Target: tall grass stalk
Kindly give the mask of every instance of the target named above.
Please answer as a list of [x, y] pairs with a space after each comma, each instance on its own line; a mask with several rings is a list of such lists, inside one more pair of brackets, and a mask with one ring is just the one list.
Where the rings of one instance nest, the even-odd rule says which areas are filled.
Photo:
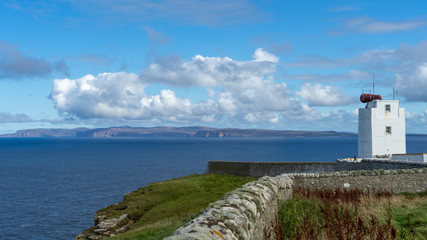
[[[282, 203], [278, 214], [280, 222], [279, 226], [281, 234], [276, 234], [276, 239], [338, 239], [342, 240], [351, 239], [375, 239], [379, 240], [386, 239], [425, 239], [423, 235], [423, 227], [420, 231], [416, 231], [413, 226], [410, 214], [407, 214], [406, 224], [393, 220], [394, 212], [399, 205], [395, 203], [405, 202], [408, 197], [407, 195], [398, 196], [386, 191], [378, 191], [364, 192], [357, 189], [349, 190], [345, 189], [323, 190], [317, 190], [313, 191], [301, 188], [296, 188], [293, 197], [288, 201]], [[427, 215], [427, 197], [420, 193], [417, 198], [423, 198], [423, 203], [425, 204], [424, 215]], [[426, 219], [422, 219], [423, 223], [427, 223], [427, 216]], [[404, 198], [396, 201], [395, 198]], [[378, 207], [377, 211], [373, 210]]]

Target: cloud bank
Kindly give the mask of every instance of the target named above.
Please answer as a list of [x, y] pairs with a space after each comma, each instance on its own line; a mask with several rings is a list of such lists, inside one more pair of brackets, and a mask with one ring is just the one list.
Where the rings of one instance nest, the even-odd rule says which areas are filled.
[[47, 76], [55, 71], [63, 73], [68, 74], [69, 69], [67, 65], [63, 61], [57, 62], [50, 62], [42, 58], [37, 58], [25, 55], [19, 51], [17, 47], [6, 42], [0, 42], [0, 79], [17, 79]]
[[[316, 117], [317, 111], [297, 99], [292, 97], [286, 84], [282, 82], [276, 82], [273, 76], [280, 58], [260, 48], [254, 52], [251, 61], [237, 61], [227, 57], [206, 57], [199, 55], [194, 56], [191, 60], [186, 61], [176, 56], [161, 58], [143, 70], [138, 74], [121, 72], [117, 73], [101, 73], [96, 76], [90, 75], [75, 79], [55, 79], [51, 96], [57, 109], [63, 114], [71, 115], [81, 119], [102, 118], [109, 118], [143, 120], [155, 119], [167, 122], [193, 122], [242, 121], [248, 123], [254, 123], [262, 121], [273, 123], [278, 123], [280, 118], [309, 120]], [[196, 87], [203, 91], [208, 92], [208, 98], [201, 101], [191, 101], [190, 99], [177, 97], [175, 91], [167, 88], [163, 89], [156, 95], [148, 95], [145, 91], [146, 86], [160, 84], [179, 88]], [[342, 94], [336, 88], [331, 89], [337, 93]]]
[[[172, 22], [175, 24], [187, 24], [209, 26], [214, 26], [244, 23], [252, 23], [265, 20], [267, 14], [261, 9], [256, 6], [252, 1], [246, 0], [237, 0], [233, 1], [219, 0], [215, 1], [193, 0], [147, 0], [143, 1], [127, 0], [111, 0], [107, 1], [99, 0], [65, 0], [75, 9], [81, 13], [93, 16], [103, 21], [107, 21], [119, 23], [159, 21], [166, 22]], [[27, 12], [30, 14], [39, 13], [35, 16], [46, 15], [49, 10], [56, 7], [54, 3], [47, 3], [39, 4], [29, 1], [17, 3], [13, 0], [13, 4], [3, 4], [12, 9]]]
[[358, 18], [353, 18], [343, 22], [341, 29], [334, 33], [337, 34], [350, 33], [373, 34], [382, 34], [386, 33], [406, 31], [413, 30], [419, 28], [425, 27], [427, 25], [427, 21], [422, 20], [404, 21], [397, 21], [393, 22], [387, 21], [378, 21], [368, 17], [360, 17]]
[[340, 88], [331, 86], [323, 86], [320, 84], [311, 85], [310, 83], [306, 83], [301, 87], [301, 91], [296, 91], [296, 95], [302, 98], [307, 100], [311, 106], [340, 106], [349, 104], [356, 101], [349, 96], [343, 93]]
[[[293, 80], [300, 80], [306, 82], [297, 95], [309, 101], [311, 105], [315, 106], [334, 105], [333, 103], [320, 103], [320, 99], [314, 100], [320, 93], [321, 86], [319, 84], [316, 90], [311, 85], [307, 85], [307, 82], [315, 85], [319, 83], [348, 82], [370, 82], [373, 73], [380, 76], [380, 84], [384, 87], [391, 88], [394, 80], [396, 84], [396, 88], [399, 92], [399, 96], [409, 101], [427, 102], [427, 40], [414, 45], [402, 44], [395, 49], [377, 49], [365, 51], [355, 56], [344, 58], [340, 58], [332, 59], [321, 56], [309, 55], [302, 57], [301, 60], [284, 64], [290, 68], [308, 68], [317, 70], [330, 69], [337, 69], [344, 68], [351, 69], [344, 73], [321, 74], [316, 73], [284, 75], [283, 78]], [[314, 91], [316, 94], [309, 96], [306, 90]], [[325, 88], [323, 92], [330, 91]]]
[[33, 121], [28, 115], [20, 113], [18, 114], [14, 114], [6, 112], [0, 112], [0, 123], [24, 123]]

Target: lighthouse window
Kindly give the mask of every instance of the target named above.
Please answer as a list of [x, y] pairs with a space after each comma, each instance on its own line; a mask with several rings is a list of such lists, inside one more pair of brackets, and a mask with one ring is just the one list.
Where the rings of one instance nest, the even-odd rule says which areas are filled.
[[391, 105], [387, 104], [385, 106], [385, 111], [387, 112], [391, 112]]
[[391, 126], [386, 126], [386, 134], [391, 134], [392, 133]]

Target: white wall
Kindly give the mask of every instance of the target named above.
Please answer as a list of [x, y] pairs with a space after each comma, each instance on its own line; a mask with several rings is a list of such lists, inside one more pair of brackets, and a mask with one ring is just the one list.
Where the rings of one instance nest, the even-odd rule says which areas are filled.
[[427, 162], [427, 153], [421, 153], [417, 154], [393, 154], [391, 158], [392, 160], [401, 161], [419, 162]]
[[[399, 100], [376, 100], [367, 104], [367, 108], [359, 108], [359, 125], [358, 148], [358, 157], [363, 158], [371, 158], [377, 156], [387, 155], [399, 153], [400, 154], [406, 153], [405, 118], [405, 113], [403, 108], [399, 108]], [[386, 127], [391, 127], [391, 133], [386, 133]], [[386, 105], [390, 105], [390, 111], [386, 111]]]

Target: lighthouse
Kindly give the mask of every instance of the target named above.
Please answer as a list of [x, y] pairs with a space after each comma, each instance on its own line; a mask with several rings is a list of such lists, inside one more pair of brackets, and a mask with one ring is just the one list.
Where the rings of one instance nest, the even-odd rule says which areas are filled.
[[382, 100], [381, 95], [363, 94], [360, 97], [361, 102], [366, 104], [366, 108], [359, 108], [358, 143], [358, 158], [388, 158], [394, 154], [406, 154], [406, 148], [405, 117], [405, 108], [399, 108], [399, 100]]

